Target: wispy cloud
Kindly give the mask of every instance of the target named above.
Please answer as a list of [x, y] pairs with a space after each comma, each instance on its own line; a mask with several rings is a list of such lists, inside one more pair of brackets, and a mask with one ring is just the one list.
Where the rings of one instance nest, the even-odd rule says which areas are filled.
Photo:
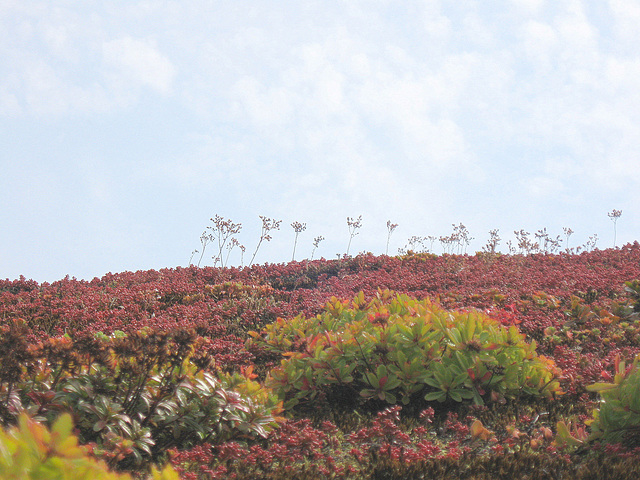
[[[409, 235], [447, 235], [453, 222], [465, 222], [481, 246], [489, 229], [542, 228], [550, 215], [549, 228], [572, 227], [578, 236], [592, 234], [594, 210], [606, 209], [623, 209], [625, 218], [640, 214], [638, 154], [640, 147], [640, 58], [639, 1], [513, 0], [499, 5], [485, 2], [287, 2], [275, 6], [253, 1], [243, 3], [206, 1], [67, 4], [36, 1], [0, 3], [0, 136], [6, 157], [20, 160], [7, 165], [0, 199], [15, 207], [21, 189], [6, 178], [29, 178], [21, 164], [36, 170], [30, 206], [52, 201], [51, 211], [38, 208], [4, 216], [21, 227], [3, 237], [4, 244], [19, 245], [22, 237], [34, 238], [35, 227], [47, 212], [60, 211], [90, 232], [103, 232], [86, 209], [62, 200], [70, 190], [77, 194], [77, 204], [99, 208], [118, 242], [111, 253], [123, 258], [152, 257], [165, 267], [177, 258], [162, 246], [152, 255], [137, 242], [126, 242], [127, 233], [136, 227], [158, 237], [166, 234], [166, 225], [150, 219], [165, 217], [180, 244], [171, 249], [189, 251], [208, 218], [218, 212], [246, 224], [249, 236], [260, 225], [248, 226], [260, 215], [307, 222], [309, 236], [324, 234], [327, 257], [342, 249], [346, 239], [345, 217], [363, 214], [363, 229], [354, 248], [381, 251], [387, 219], [401, 224], [394, 236], [400, 247]], [[264, 250], [276, 261], [290, 256], [285, 232]], [[573, 217], [581, 225], [563, 225]], [[54, 172], [56, 181], [41, 172]], [[167, 212], [180, 212], [169, 220]]]
[[120, 88], [131, 88], [136, 85], [150, 88], [158, 93], [165, 94], [170, 93], [175, 73], [175, 68], [169, 59], [159, 51], [157, 45], [151, 40], [133, 38], [129, 36], [125, 36], [104, 42], [102, 50], [106, 66], [114, 68], [112, 72], [107, 73], [109, 80]]

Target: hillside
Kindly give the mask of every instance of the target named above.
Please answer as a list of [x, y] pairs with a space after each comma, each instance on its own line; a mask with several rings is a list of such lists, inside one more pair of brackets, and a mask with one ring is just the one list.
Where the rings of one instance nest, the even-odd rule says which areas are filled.
[[[625, 369], [640, 351], [640, 285], [640, 243], [619, 248], [571, 254], [504, 255], [500, 254], [452, 255], [410, 254], [396, 257], [367, 255], [236, 268], [191, 267], [109, 274], [86, 282], [67, 278], [48, 284], [24, 279], [0, 281], [0, 417], [5, 427], [14, 424], [21, 410], [50, 426], [62, 410], [74, 414], [81, 443], [93, 445], [94, 454], [116, 469], [142, 473], [151, 464], [171, 462], [184, 478], [419, 478], [427, 472], [437, 478], [507, 478], [595, 478], [604, 463], [621, 478], [640, 470], [637, 452], [640, 413], [628, 406], [624, 435], [595, 438], [593, 429], [613, 424], [610, 418], [588, 422], [609, 387], [586, 389], [593, 384], [631, 382], [635, 369]], [[462, 362], [457, 373], [460, 394], [448, 387], [438, 391], [437, 374], [425, 374], [427, 362], [411, 381], [399, 374], [398, 365], [411, 363], [412, 349], [396, 355], [400, 347], [385, 335], [413, 328], [419, 316], [449, 318], [441, 333], [430, 336], [444, 344], [434, 363]], [[371, 351], [348, 364], [336, 363], [346, 371], [318, 381], [321, 362], [329, 363], [328, 350], [352, 337], [361, 351], [366, 339], [375, 338]], [[504, 368], [539, 359], [549, 379], [535, 388], [529, 374], [508, 387]], [[501, 348], [498, 339], [486, 344], [480, 325], [497, 335], [503, 330], [524, 353], [524, 360], [505, 360], [511, 339]], [[341, 330], [312, 333], [320, 321], [332, 325], [341, 318]], [[453, 329], [471, 332], [467, 341], [449, 333]], [[480, 315], [468, 327], [472, 310]], [[313, 354], [320, 359], [301, 366]]]

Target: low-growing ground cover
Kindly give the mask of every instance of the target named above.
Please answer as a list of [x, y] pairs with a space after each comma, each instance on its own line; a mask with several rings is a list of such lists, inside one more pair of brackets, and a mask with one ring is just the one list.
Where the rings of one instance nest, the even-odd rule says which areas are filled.
[[636, 478], [639, 472], [640, 378], [633, 360], [640, 351], [640, 269], [640, 246], [637, 242], [620, 248], [574, 254], [503, 255], [499, 254], [453, 255], [410, 254], [397, 257], [371, 255], [238, 268], [193, 267], [112, 274], [87, 282], [67, 278], [45, 285], [24, 279], [0, 281], [0, 418], [5, 428], [16, 423], [22, 411], [51, 427], [61, 412], [71, 412], [79, 441], [112, 468], [138, 475], [169, 461], [184, 479], [241, 478]]

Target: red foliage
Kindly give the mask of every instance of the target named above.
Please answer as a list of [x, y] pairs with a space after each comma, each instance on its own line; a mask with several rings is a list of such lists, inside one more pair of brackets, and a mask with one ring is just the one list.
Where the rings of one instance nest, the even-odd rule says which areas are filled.
[[[351, 258], [258, 265], [247, 268], [194, 267], [117, 273], [86, 281], [66, 278], [49, 284], [26, 279], [0, 280], [0, 328], [9, 333], [17, 319], [23, 319], [29, 329], [27, 335], [5, 335], [9, 340], [0, 346], [6, 359], [14, 344], [38, 346], [48, 337], [88, 337], [93, 333], [134, 332], [147, 326], [164, 332], [186, 327], [209, 339], [201, 346], [221, 366], [231, 369], [256, 364], [265, 368], [279, 360], [266, 352], [245, 350], [246, 331], [257, 330], [279, 317], [290, 318], [298, 314], [317, 315], [331, 296], [350, 300], [361, 290], [368, 300], [380, 289], [389, 289], [418, 298], [432, 297], [450, 309], [480, 308], [507, 325], [515, 325], [532, 340], [538, 342], [537, 352], [553, 359], [565, 375], [563, 388], [574, 402], [586, 402], [596, 398], [583, 390], [590, 383], [609, 380], [616, 356], [631, 358], [640, 351], [640, 325], [632, 299], [624, 289], [624, 282], [640, 278], [640, 244], [636, 242], [618, 249], [596, 250], [575, 255], [563, 254], [506, 255], [479, 253], [475, 255], [411, 255], [400, 257], [361, 255]], [[350, 447], [340, 453], [350, 460], [334, 467], [329, 451], [335, 453], [336, 426], [329, 422], [316, 429], [307, 421], [287, 422], [262, 445], [225, 444], [214, 446], [202, 445], [189, 451], [172, 453], [172, 463], [182, 469], [184, 478], [225, 478], [235, 461], [269, 466], [280, 461], [285, 469], [298, 459], [317, 459], [317, 473], [336, 468], [349, 469], [368, 459], [373, 449], [377, 455], [397, 461], [462, 455], [469, 435], [469, 421], [449, 417], [444, 426], [457, 439], [445, 451], [426, 434], [435, 415], [432, 409], [423, 410], [420, 424], [410, 433], [399, 428], [398, 411], [393, 408], [383, 411], [371, 424], [345, 435]], [[20, 363], [18, 357], [2, 366], [2, 377], [9, 381]], [[194, 476], [189, 464], [213, 467]], [[491, 445], [492, 452], [500, 453], [506, 445]]]

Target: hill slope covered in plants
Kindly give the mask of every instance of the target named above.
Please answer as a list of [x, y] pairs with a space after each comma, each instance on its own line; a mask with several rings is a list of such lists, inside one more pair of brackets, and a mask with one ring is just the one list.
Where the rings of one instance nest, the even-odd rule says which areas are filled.
[[639, 473], [640, 394], [634, 360], [640, 349], [640, 247], [637, 242], [620, 248], [572, 254], [504, 255], [500, 254], [452, 255], [411, 254], [395, 257], [369, 255], [238, 268], [193, 267], [109, 274], [91, 281], [68, 279], [42, 284], [24, 279], [0, 281], [0, 419], [6, 429], [15, 424], [22, 413], [51, 426], [63, 411], [72, 415], [80, 443], [113, 469], [140, 474], [170, 461], [184, 479], [239, 478], [447, 478], [596, 478], [603, 467], [622, 476]]

